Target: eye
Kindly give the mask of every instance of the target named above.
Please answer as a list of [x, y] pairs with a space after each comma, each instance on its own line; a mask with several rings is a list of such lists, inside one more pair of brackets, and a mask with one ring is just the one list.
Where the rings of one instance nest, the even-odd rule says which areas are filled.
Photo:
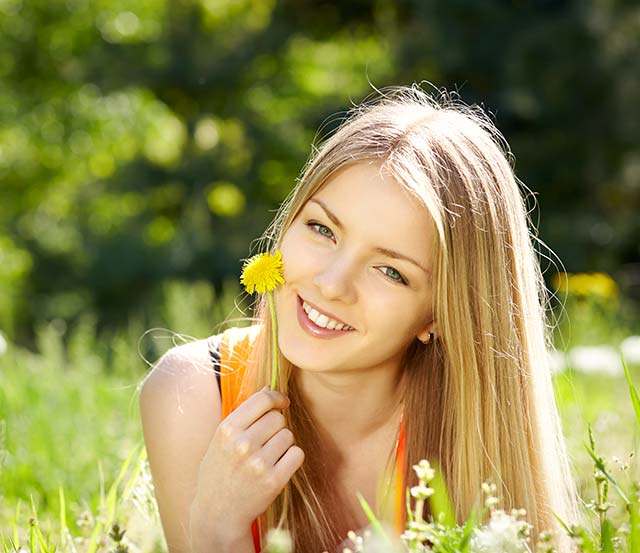
[[382, 267], [382, 272], [392, 281], [406, 285], [408, 284], [408, 281], [395, 269], [391, 267]]
[[313, 232], [327, 238], [332, 239], [334, 238], [333, 232], [326, 226], [322, 224], [318, 223], [314, 221], [310, 221], [306, 223], [308, 227], [312, 229]]

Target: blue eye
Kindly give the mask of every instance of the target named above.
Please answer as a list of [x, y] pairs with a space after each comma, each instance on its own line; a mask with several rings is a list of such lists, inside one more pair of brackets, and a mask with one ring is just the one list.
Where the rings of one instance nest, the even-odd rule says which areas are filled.
[[332, 240], [334, 236], [332, 231], [326, 226], [316, 222], [312, 221], [307, 223], [307, 226], [311, 228], [315, 233]]
[[[404, 284], [408, 284], [405, 278], [395, 269], [391, 267], [382, 267], [383, 274], [388, 277], [392, 281]], [[386, 269], [389, 272], [385, 272]]]

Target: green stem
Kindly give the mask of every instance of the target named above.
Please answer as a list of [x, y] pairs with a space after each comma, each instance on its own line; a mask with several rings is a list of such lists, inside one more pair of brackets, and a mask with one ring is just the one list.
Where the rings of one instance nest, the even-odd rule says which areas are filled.
[[277, 327], [277, 323], [274, 304], [273, 295], [272, 291], [267, 292], [272, 324], [272, 370], [270, 390], [275, 390], [276, 386], [276, 381], [278, 373], [279, 354], [278, 350]]
[[415, 515], [414, 513], [415, 520], [422, 522], [423, 521], [424, 503], [424, 499], [419, 499], [416, 501], [415, 508]]

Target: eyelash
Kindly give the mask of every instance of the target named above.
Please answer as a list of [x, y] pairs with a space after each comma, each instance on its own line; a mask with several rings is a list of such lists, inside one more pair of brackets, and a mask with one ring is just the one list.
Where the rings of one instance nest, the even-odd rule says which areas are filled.
[[[320, 223], [313, 221], [308, 221], [306, 224], [314, 233], [322, 237], [333, 239], [333, 233], [329, 227]], [[401, 273], [392, 267], [382, 267], [387, 269], [391, 269], [399, 275], [400, 279], [396, 279], [389, 277], [386, 273], [382, 273], [392, 282], [398, 284], [404, 285], [408, 285], [407, 281]], [[322, 234], [319, 230], [315, 230], [316, 227], [321, 228], [327, 229], [331, 234], [331, 236], [327, 236], [326, 234]]]

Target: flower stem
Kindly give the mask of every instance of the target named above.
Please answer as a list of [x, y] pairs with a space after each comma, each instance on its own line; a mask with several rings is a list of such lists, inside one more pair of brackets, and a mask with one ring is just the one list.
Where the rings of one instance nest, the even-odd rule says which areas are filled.
[[276, 381], [278, 373], [279, 356], [278, 353], [277, 324], [274, 304], [273, 293], [269, 290], [267, 293], [272, 325], [272, 370], [270, 390], [275, 390], [276, 386]]

